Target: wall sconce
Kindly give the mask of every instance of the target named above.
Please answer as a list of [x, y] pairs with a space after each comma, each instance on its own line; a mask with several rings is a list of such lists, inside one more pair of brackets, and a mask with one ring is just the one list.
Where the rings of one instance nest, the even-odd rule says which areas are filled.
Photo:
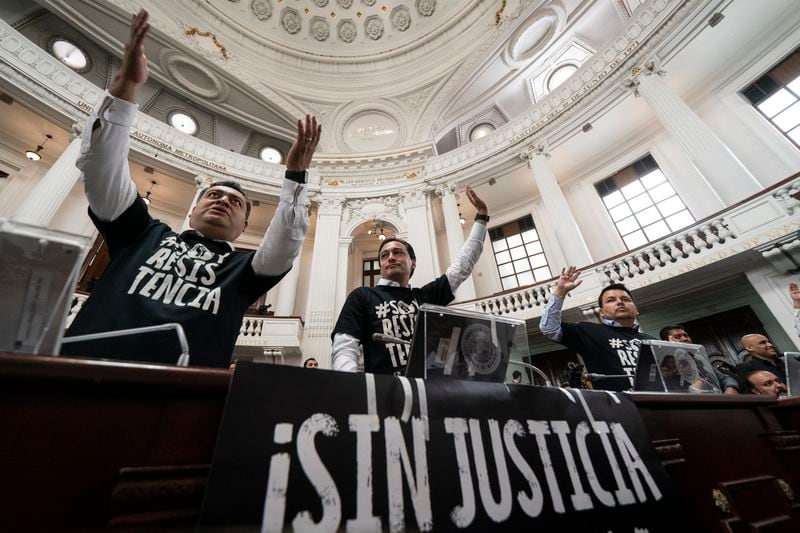
[[50, 134], [46, 134], [46, 138], [42, 143], [36, 147], [36, 150], [28, 150], [24, 153], [28, 159], [32, 161], [39, 161], [41, 158], [40, 152], [43, 150], [45, 145], [47, 141], [53, 138]]
[[143, 198], [143, 200], [148, 207], [149, 207], [151, 203], [151, 198], [150, 200], [152, 190], [155, 185], [157, 185], [157, 184], [154, 180], [149, 183], [151, 183], [149, 188], [146, 194]]

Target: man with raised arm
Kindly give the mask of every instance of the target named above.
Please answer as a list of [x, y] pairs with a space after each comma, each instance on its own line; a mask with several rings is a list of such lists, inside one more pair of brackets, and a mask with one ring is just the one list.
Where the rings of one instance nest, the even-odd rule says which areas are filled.
[[638, 310], [628, 289], [623, 284], [611, 284], [603, 289], [598, 298], [598, 306], [601, 311], [602, 324], [583, 322], [574, 324], [561, 321], [564, 298], [583, 281], [578, 279], [581, 272], [572, 265], [562, 270], [549, 302], [544, 308], [539, 327], [545, 336], [580, 354], [588, 370], [593, 373], [608, 375], [627, 375], [631, 378], [607, 378], [593, 382], [594, 388], [620, 391], [632, 388], [641, 340], [655, 338], [640, 332], [637, 318]]
[[409, 346], [399, 343], [375, 341], [372, 337], [375, 333], [410, 341], [413, 336], [418, 308], [422, 304], [448, 305], [454, 298], [454, 292], [470, 275], [482, 251], [489, 219], [487, 206], [468, 185], [466, 189], [467, 197], [477, 211], [474, 225], [460, 252], [444, 275], [419, 288], [411, 287], [409, 281], [415, 269], [416, 256], [413, 247], [407, 241], [391, 238], [383, 241], [379, 249], [379, 258], [381, 277], [376, 287], [360, 287], [350, 293], [343, 306], [333, 332], [332, 366], [334, 370], [354, 372], [358, 370], [359, 345], [364, 351], [364, 371], [372, 373], [400, 375], [408, 362]]
[[[148, 79], [147, 61], [143, 52], [143, 41], [149, 29], [147, 12], [142, 10], [134, 16], [121, 67], [108, 91], [88, 120], [82, 134], [82, 149], [77, 165], [82, 171], [91, 218], [106, 242], [112, 260], [70, 328], [69, 336], [178, 322], [183, 326], [188, 340], [192, 365], [227, 368], [241, 325], [242, 318], [249, 305], [286, 275], [300, 250], [308, 225], [305, 205], [307, 171], [322, 131], [313, 116], [297, 123], [297, 136], [288, 154], [278, 209], [257, 251], [236, 252], [232, 244], [246, 228], [251, 205], [241, 187], [234, 181], [217, 182], [202, 191], [190, 215], [190, 229], [180, 234], [150, 216], [130, 177], [128, 162], [129, 135], [137, 110], [135, 100], [139, 89]], [[61, 353], [174, 363], [178, 360], [177, 342], [160, 334], [66, 344]]]

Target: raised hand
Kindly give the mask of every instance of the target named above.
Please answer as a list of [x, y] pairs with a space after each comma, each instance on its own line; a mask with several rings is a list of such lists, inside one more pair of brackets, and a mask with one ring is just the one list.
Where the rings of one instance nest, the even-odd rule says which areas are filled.
[[792, 300], [794, 308], [800, 308], [800, 287], [798, 287], [797, 283], [792, 282], [789, 286], [789, 293]]
[[122, 64], [109, 89], [111, 95], [134, 103], [138, 90], [147, 80], [149, 75], [146, 57], [144, 53], [143, 41], [149, 29], [148, 16], [147, 10], [141, 9], [137, 14], [133, 16], [130, 35], [128, 41], [125, 46]]
[[572, 290], [579, 286], [583, 280], [579, 280], [578, 278], [581, 272], [573, 266], [568, 266], [567, 268], [563, 268], [557, 282], [557, 284], [553, 292], [556, 295], [563, 298]]
[[305, 123], [299, 119], [297, 123], [297, 135], [295, 140], [288, 153], [286, 163], [287, 169], [291, 171], [302, 171], [308, 169], [321, 136], [321, 125], [317, 123], [316, 117], [307, 114], [305, 118]]
[[471, 204], [476, 208], [477, 213], [485, 215], [488, 214], [488, 209], [486, 205], [468, 184], [466, 188], [466, 195]]

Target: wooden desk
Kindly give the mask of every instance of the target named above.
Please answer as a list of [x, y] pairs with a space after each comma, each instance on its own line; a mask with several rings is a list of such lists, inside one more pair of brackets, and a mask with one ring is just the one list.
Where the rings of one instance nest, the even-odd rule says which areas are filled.
[[[60, 358], [0, 354], [0, 465], [5, 495], [0, 498], [0, 530], [62, 529], [99, 529], [107, 526], [155, 529], [191, 526], [199, 509], [231, 373], [222, 370], [164, 367]], [[780, 425], [798, 419], [800, 401], [781, 403], [755, 396], [737, 397], [633, 394], [662, 461], [685, 498], [687, 530], [704, 531], [800, 531], [797, 504], [789, 499], [780, 480], [800, 494], [797, 477], [800, 452], [798, 432]]]

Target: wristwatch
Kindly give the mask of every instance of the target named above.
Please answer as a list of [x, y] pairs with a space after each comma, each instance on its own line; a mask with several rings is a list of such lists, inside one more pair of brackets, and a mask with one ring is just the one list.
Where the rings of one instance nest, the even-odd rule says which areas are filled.
[[486, 222], [488, 223], [491, 217], [487, 214], [476, 213], [474, 220], [477, 221], [481, 220]]

